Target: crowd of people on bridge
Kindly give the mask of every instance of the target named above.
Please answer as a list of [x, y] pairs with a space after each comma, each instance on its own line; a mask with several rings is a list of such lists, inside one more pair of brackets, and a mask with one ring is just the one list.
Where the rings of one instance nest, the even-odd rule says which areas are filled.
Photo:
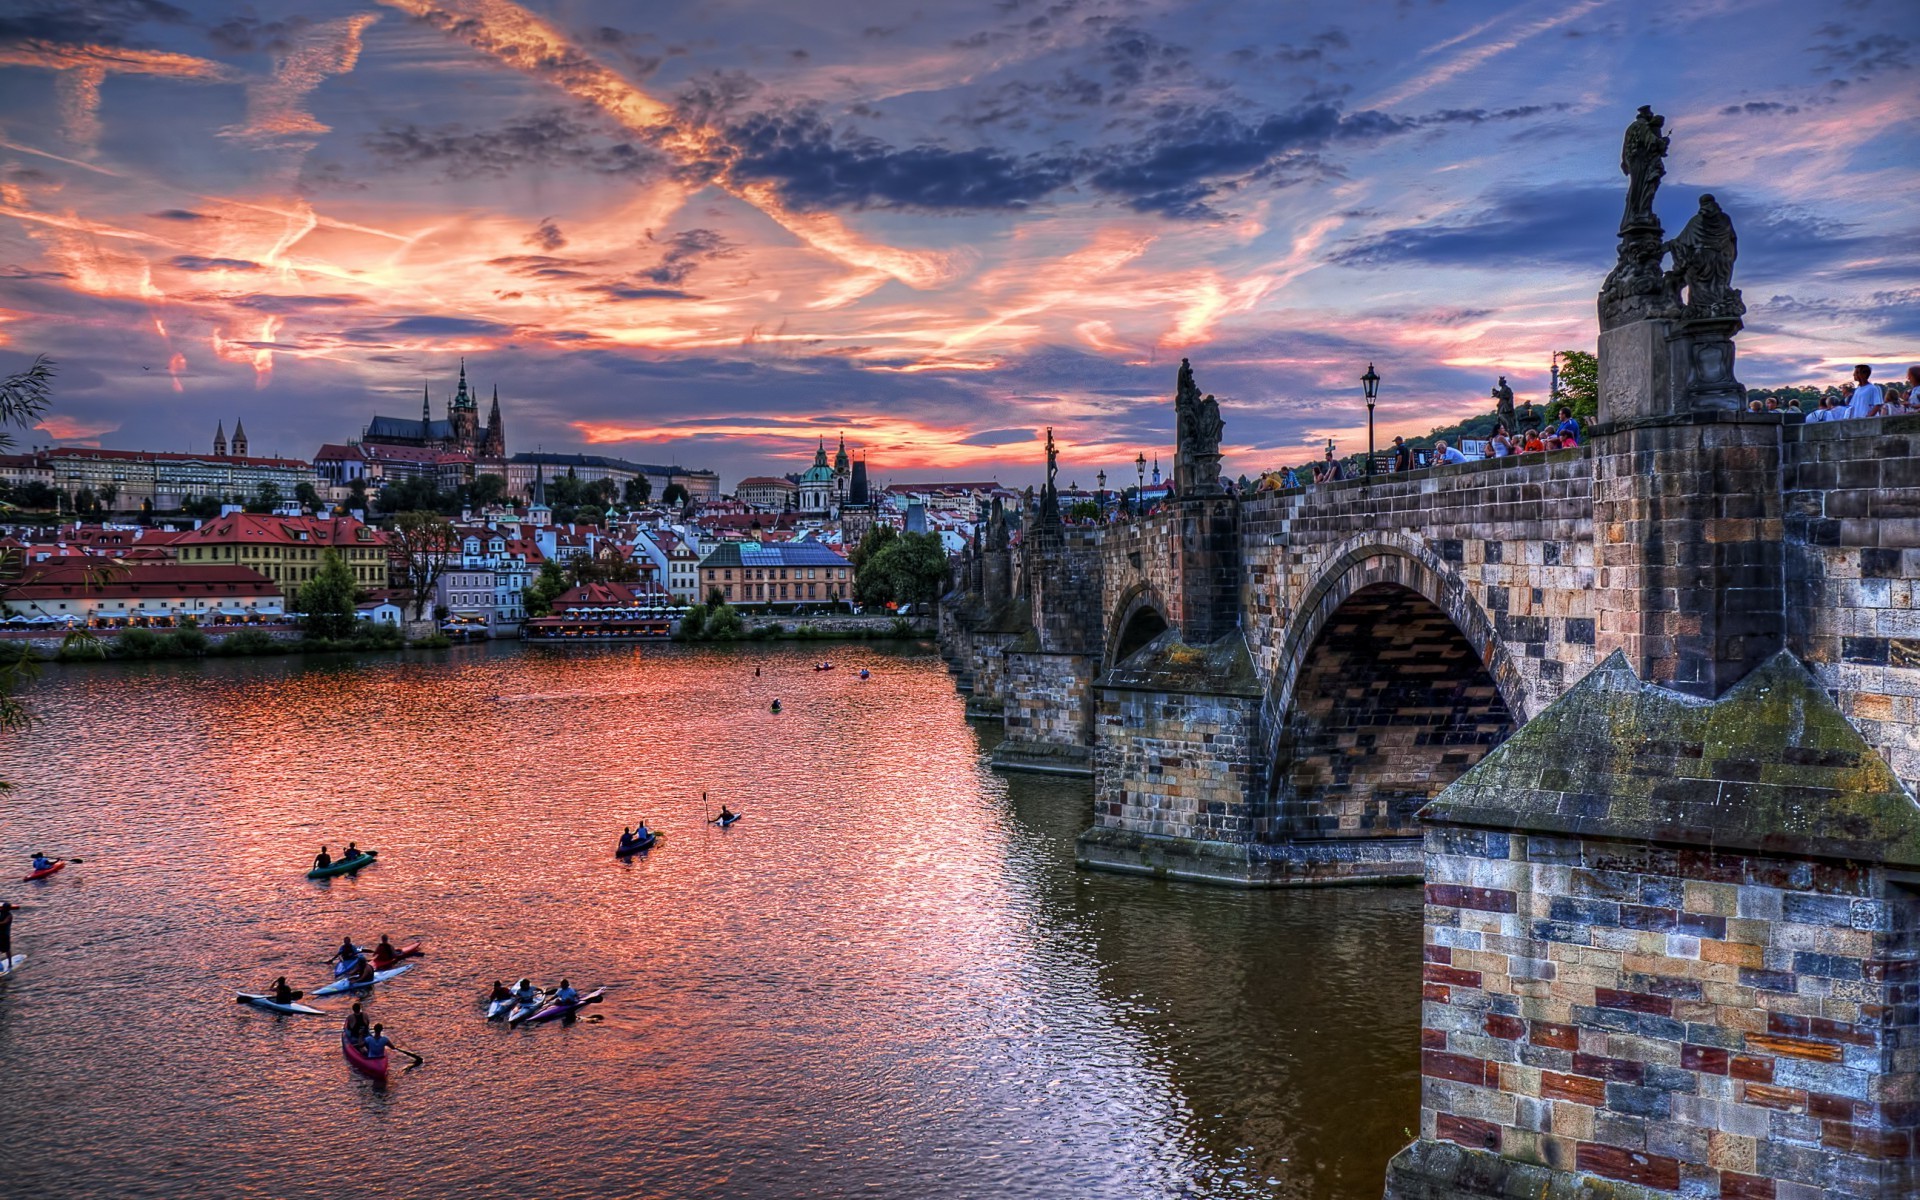
[[[1905, 381], [1884, 385], [1872, 381], [1871, 364], [1857, 364], [1850, 381], [1822, 396], [1813, 409], [1804, 413], [1808, 423], [1907, 415], [1920, 412], [1920, 366], [1908, 367]], [[1802, 411], [1797, 400], [1789, 407], [1783, 407], [1776, 398], [1769, 397], [1764, 401], [1750, 401], [1749, 411]]]

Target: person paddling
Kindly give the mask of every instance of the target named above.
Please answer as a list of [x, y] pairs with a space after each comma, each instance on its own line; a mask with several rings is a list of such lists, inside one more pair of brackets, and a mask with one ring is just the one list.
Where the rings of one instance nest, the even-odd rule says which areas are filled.
[[48, 869], [54, 865], [54, 861], [46, 857], [43, 853], [35, 852], [32, 857], [32, 870], [37, 872]]
[[315, 858], [314, 870], [323, 870], [332, 865], [332, 860], [327, 848], [324, 844]]
[[540, 997], [541, 992], [532, 985], [530, 979], [524, 978], [513, 988], [512, 997], [522, 1006], [533, 1004]]
[[356, 843], [350, 841], [343, 853], [342, 861], [350, 861], [360, 856], [361, 852], [358, 849]]
[[503, 981], [496, 981], [488, 998], [488, 1003], [493, 1004], [513, 998], [513, 992], [507, 988]]
[[383, 934], [373, 952], [373, 960], [376, 967], [389, 965], [398, 959], [399, 955], [397, 950], [391, 945], [389, 937]]
[[369, 1023], [359, 1002], [354, 1002], [347, 1018], [344, 1031], [347, 1037], [357, 1044], [362, 1043], [369, 1033]]
[[366, 957], [362, 956], [354, 960], [351, 968], [345, 973], [345, 977], [348, 982], [356, 985], [374, 982], [375, 971], [373, 965]]
[[727, 805], [723, 803], [718, 819], [719, 822], [724, 825], [738, 819], [738, 814], [733, 813]]
[[302, 997], [304, 993], [300, 990], [291, 988], [284, 976], [279, 976], [274, 982], [270, 990], [270, 995], [274, 1002], [283, 1005], [289, 1005]]
[[13, 954], [11, 946], [11, 933], [14, 907], [8, 902], [0, 902], [0, 966], [9, 968]]
[[340, 947], [329, 960], [330, 963], [349, 963], [361, 956], [361, 952], [350, 936], [344, 938]]
[[579, 997], [577, 991], [570, 986], [570, 982], [564, 977], [553, 996], [554, 1003], [570, 1005], [577, 1003]]

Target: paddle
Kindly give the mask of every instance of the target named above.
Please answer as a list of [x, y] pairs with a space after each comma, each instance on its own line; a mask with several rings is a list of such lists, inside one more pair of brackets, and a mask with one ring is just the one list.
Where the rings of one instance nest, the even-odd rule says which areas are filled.
[[394, 1046], [389, 1048], [414, 1060], [412, 1066], [424, 1065], [424, 1058], [410, 1051]]

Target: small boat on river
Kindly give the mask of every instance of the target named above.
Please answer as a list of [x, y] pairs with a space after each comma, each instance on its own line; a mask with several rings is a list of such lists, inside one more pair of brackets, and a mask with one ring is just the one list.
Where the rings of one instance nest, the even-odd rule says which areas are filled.
[[375, 861], [378, 852], [373, 850], [365, 850], [351, 857], [334, 862], [325, 867], [314, 867], [307, 872], [307, 879], [318, 879], [356, 872]]

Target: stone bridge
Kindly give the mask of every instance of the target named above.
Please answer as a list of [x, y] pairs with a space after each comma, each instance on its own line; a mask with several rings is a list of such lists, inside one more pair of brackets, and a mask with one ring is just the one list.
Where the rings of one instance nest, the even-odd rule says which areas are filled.
[[1721, 412], [1599, 423], [1583, 447], [1258, 495], [1176, 498], [1145, 520], [1099, 527], [1066, 526], [1029, 512], [1017, 548], [1003, 521], [960, 564], [942, 616], [943, 646], [972, 691], [975, 712], [1005, 720], [1000, 766], [1093, 774], [1097, 823], [1081, 841], [1084, 864], [1250, 884], [1309, 883], [1420, 876], [1418, 809], [1618, 648], [1642, 678], [1711, 700], [1781, 646], [1793, 651], [1910, 788], [1920, 783], [1920, 642], [1920, 417], [1805, 424], [1790, 416]]

